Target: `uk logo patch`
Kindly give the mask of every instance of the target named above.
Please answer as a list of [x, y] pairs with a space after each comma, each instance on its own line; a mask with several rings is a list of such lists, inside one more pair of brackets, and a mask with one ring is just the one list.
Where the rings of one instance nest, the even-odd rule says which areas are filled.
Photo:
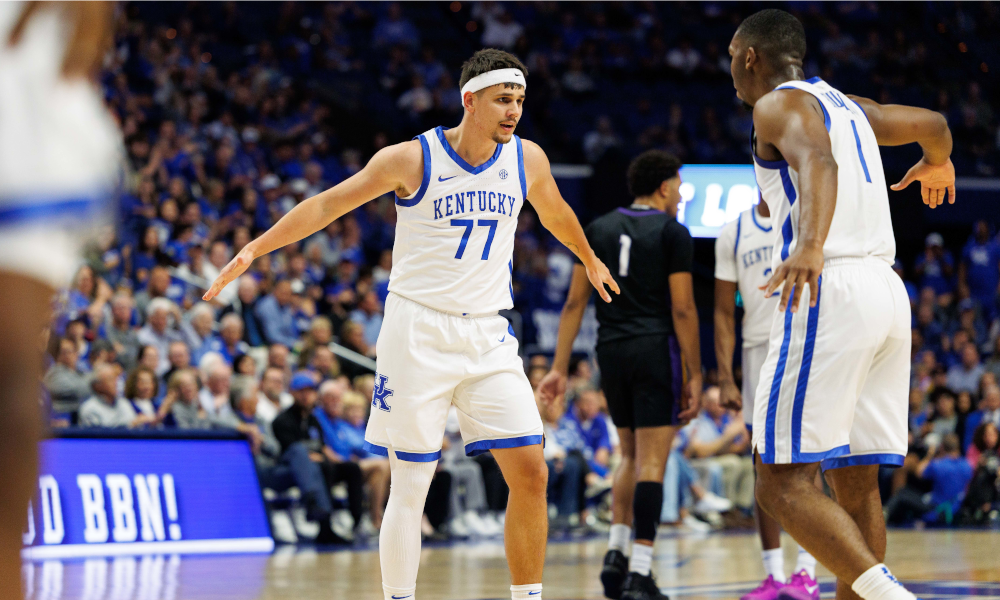
[[387, 412], [391, 412], [391, 407], [387, 404], [386, 399], [393, 395], [394, 391], [387, 387], [387, 382], [388, 378], [384, 375], [376, 374], [376, 380], [373, 392], [373, 397], [372, 406], [380, 410]]

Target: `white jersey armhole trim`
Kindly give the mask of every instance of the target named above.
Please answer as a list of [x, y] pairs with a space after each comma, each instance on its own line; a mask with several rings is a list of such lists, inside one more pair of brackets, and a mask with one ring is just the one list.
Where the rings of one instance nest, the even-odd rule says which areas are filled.
[[427, 141], [424, 135], [419, 135], [412, 139], [416, 140], [419, 139], [422, 148], [423, 164], [423, 172], [421, 185], [416, 192], [405, 198], [401, 198], [394, 192], [395, 203], [400, 206], [407, 207], [412, 207], [417, 205], [422, 199], [430, 183], [431, 171], [431, 152]]

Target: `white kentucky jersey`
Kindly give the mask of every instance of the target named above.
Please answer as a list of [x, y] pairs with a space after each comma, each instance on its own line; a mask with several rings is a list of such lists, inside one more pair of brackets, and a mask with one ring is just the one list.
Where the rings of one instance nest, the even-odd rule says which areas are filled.
[[766, 297], [759, 287], [766, 284], [772, 274], [772, 255], [776, 234], [769, 218], [759, 215], [756, 206], [741, 213], [736, 220], [725, 225], [716, 241], [715, 250], [716, 257], [715, 278], [736, 283], [743, 301], [744, 313], [742, 324], [743, 347], [747, 348], [768, 343], [773, 314], [779, 299], [777, 295]]
[[517, 217], [526, 197], [526, 183], [521, 140], [516, 134], [508, 144], [498, 144], [492, 157], [480, 166], [472, 167], [451, 147], [444, 134], [445, 128], [439, 127], [418, 136], [423, 151], [423, 179], [418, 191], [405, 198], [397, 198], [397, 222], [389, 291], [438, 311], [462, 315], [481, 315], [512, 308], [512, 258]]
[[109, 112], [105, 109], [99, 89], [86, 78], [65, 79], [61, 72], [73, 24], [65, 18], [66, 12], [55, 6], [44, 6], [31, 15], [17, 44], [12, 46], [6, 43], [26, 4], [21, 2], [0, 3], [0, 145], [0, 226], [27, 224], [42, 220], [51, 225], [53, 219], [76, 218], [90, 214], [98, 202], [109, 195], [120, 171], [121, 135]]
[[[788, 81], [775, 89], [799, 89], [814, 96], [822, 108], [834, 158], [838, 166], [836, 206], [830, 229], [823, 248], [824, 259], [844, 257], [876, 257], [892, 265], [895, 257], [895, 245], [885, 181], [876, 137], [862, 108], [844, 94], [816, 77], [805, 81]], [[784, 161], [766, 161], [757, 156], [752, 139], [755, 173], [760, 192], [768, 203], [777, 232], [773, 262], [774, 269], [794, 250], [798, 237], [800, 202], [799, 174]]]

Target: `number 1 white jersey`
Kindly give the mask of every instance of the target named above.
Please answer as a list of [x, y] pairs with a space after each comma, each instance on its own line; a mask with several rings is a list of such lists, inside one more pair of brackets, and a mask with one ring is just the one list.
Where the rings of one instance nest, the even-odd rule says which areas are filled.
[[[799, 89], [813, 95], [819, 102], [824, 114], [826, 128], [829, 133], [833, 155], [838, 167], [838, 181], [836, 206], [830, 229], [823, 249], [824, 259], [847, 257], [876, 257], [892, 265], [895, 257], [895, 245], [885, 180], [876, 137], [862, 108], [845, 95], [815, 76], [807, 81], [788, 81], [775, 89]], [[777, 268], [796, 247], [800, 214], [798, 174], [786, 161], [765, 161], [754, 154], [754, 168], [758, 186], [771, 211], [773, 222], [778, 229], [773, 255], [773, 268]]]
[[512, 258], [517, 217], [526, 197], [526, 183], [521, 139], [516, 134], [508, 144], [498, 144], [492, 157], [480, 166], [472, 167], [451, 147], [444, 134], [445, 128], [437, 127], [418, 136], [423, 152], [423, 178], [419, 190], [405, 198], [396, 198], [397, 222], [389, 291], [438, 311], [462, 315], [482, 315], [513, 307], [512, 286]]

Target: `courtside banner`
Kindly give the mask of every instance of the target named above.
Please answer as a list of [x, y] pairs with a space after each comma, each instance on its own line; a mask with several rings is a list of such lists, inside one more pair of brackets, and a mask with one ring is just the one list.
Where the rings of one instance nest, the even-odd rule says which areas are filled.
[[79, 437], [44, 440], [41, 444], [38, 487], [28, 510], [22, 557], [33, 560], [60, 558], [136, 554], [177, 554], [271, 552], [273, 544], [252, 456], [245, 439], [194, 439], [126, 437]]
[[682, 183], [679, 189], [682, 201], [678, 211], [678, 221], [686, 226], [693, 237], [717, 237], [721, 229], [726, 223], [736, 220], [740, 213], [757, 204], [759, 196], [752, 165], [695, 165], [684, 165], [680, 170]]

